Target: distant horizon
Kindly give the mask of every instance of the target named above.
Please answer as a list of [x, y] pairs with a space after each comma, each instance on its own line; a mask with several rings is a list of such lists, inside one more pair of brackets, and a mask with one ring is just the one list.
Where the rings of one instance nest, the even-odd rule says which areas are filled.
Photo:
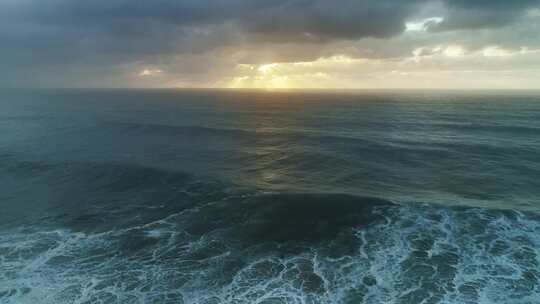
[[0, 90], [68, 90], [120, 90], [175, 91], [243, 91], [247, 92], [251, 91], [258, 92], [338, 92], [362, 92], [409, 91], [460, 92], [540, 92], [540, 88], [231, 88], [209, 87], [0, 87]]

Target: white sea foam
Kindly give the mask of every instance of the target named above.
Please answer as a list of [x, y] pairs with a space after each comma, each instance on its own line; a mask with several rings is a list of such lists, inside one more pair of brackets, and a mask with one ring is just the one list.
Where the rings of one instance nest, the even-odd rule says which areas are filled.
[[537, 217], [510, 211], [494, 211], [479, 209], [447, 209], [419, 206], [381, 207], [379, 211], [388, 221], [355, 230], [357, 250], [349, 254], [332, 255], [335, 246], [345, 246], [338, 239], [319, 243], [293, 253], [280, 253], [279, 244], [267, 243], [243, 247], [229, 244], [217, 231], [198, 237], [185, 233], [178, 218], [171, 217], [138, 227], [101, 233], [88, 234], [66, 230], [42, 231], [23, 229], [0, 233], [0, 303], [282, 303], [514, 303], [531, 304], [540, 302], [540, 223]]

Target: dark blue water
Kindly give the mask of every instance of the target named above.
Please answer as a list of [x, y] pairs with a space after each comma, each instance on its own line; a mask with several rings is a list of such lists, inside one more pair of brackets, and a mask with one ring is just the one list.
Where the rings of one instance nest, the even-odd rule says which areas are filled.
[[0, 303], [441, 303], [540, 303], [540, 92], [296, 92], [93, 90], [13, 90], [0, 92]]

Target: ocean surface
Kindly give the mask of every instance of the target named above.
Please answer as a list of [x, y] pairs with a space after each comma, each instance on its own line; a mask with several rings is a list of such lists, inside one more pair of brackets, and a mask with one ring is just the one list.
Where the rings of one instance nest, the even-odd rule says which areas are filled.
[[375, 303], [465, 303], [540, 304], [540, 92], [444, 92], [431, 91], [297, 92], [151, 90], [0, 90], [0, 303], [213, 303]]

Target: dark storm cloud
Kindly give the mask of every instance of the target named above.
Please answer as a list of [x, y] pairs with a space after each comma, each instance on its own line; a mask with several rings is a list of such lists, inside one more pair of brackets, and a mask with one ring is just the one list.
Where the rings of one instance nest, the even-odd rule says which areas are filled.
[[[445, 19], [442, 23], [430, 25], [429, 29], [434, 32], [460, 29], [495, 28], [510, 24], [524, 14], [526, 10], [539, 4], [540, 0], [507, 1], [423, 0], [367, 0], [363, 1], [347, 0], [338, 1], [324, 0], [97, 0], [90, 1], [76, 0], [0, 0], [0, 64], [3, 68], [0, 77], [0, 82], [13, 77], [32, 78], [35, 71], [47, 71], [46, 67], [54, 66], [54, 71], [61, 71], [63, 66], [68, 67], [70, 71], [95, 69], [99, 66], [118, 71], [125, 69], [124, 65], [136, 62], [174, 62], [175, 57], [204, 54], [225, 47], [252, 50], [256, 48], [267, 53], [267, 58], [278, 58], [283, 61], [292, 60], [312, 59], [324, 53], [324, 47], [332, 43], [347, 41], [356, 41], [367, 37], [386, 39], [397, 36], [404, 31], [406, 22], [413, 17], [427, 5], [443, 3]], [[288, 44], [287, 48], [274, 47], [277, 44]], [[181, 71], [183, 67], [172, 67], [176, 71]], [[287, 51], [280, 54], [280, 48]]]
[[253, 1], [249, 0], [154, 0], [150, 1], [112, 0], [78, 1], [68, 0], [5, 0], [0, 3], [0, 58], [4, 66], [16, 64], [18, 69], [33, 67], [37, 69], [48, 65], [90, 65], [101, 64], [112, 65], [181, 54], [201, 53], [225, 46], [238, 46], [251, 43], [300, 42], [320, 43], [338, 39], [359, 39], [365, 37], [388, 37], [399, 34], [403, 30], [405, 18], [414, 12], [419, 1], [408, 1], [398, 2], [391, 0], [368, 1], [360, 2], [352, 0], [342, 1], [270, 0]]
[[[55, 55], [65, 61], [64, 51], [74, 54], [93, 52], [112, 54], [119, 53], [128, 57], [135, 55], [199, 52], [229, 44], [254, 41], [273, 42], [311, 42], [320, 43], [343, 39], [360, 39], [366, 37], [386, 38], [398, 35], [404, 30], [405, 21], [421, 9], [422, 5], [435, 1], [420, 0], [397, 1], [393, 0], [359, 1], [349, 0], [339, 1], [313, 0], [262, 0], [258, 1], [244, 0], [155, 0], [151, 1], [113, 0], [79, 1], [67, 0], [5, 0], [0, 4], [1, 34], [5, 50], [9, 49], [23, 58], [25, 51], [40, 52], [45, 61], [54, 59]], [[449, 15], [444, 22], [430, 28], [437, 30], [487, 27], [505, 25], [513, 20], [526, 9], [538, 4], [538, 0], [510, 1], [480, 1], [446, 0], [445, 4], [449, 9]], [[32, 61], [39, 61], [39, 56]]]
[[[72, 71], [79, 65], [82, 72], [86, 73], [100, 64], [111, 68], [138, 61], [160, 62], [173, 60], [165, 57], [204, 53], [226, 46], [239, 47], [256, 43], [281, 43], [285, 42], [318, 44], [341, 39], [359, 39], [365, 37], [388, 37], [399, 34], [404, 29], [404, 19], [414, 12], [419, 1], [400, 1], [386, 0], [357, 2], [353, 0], [340, 1], [272, 0], [253, 1], [249, 0], [147, 0], [143, 1], [115, 0], [78, 1], [70, 0], [2, 0], [0, 4], [0, 62], [4, 70], [0, 76], [0, 80], [13, 80], [16, 74], [25, 79], [35, 78], [35, 71], [46, 73], [52, 65], [57, 72], [63, 66]], [[315, 55], [305, 53], [310, 58]], [[173, 67], [176, 71], [182, 67]]]
[[[278, 41], [297, 39], [315, 40], [354, 39], [371, 36], [384, 38], [399, 34], [404, 28], [404, 20], [416, 10], [419, 1], [410, 0], [397, 2], [393, 0], [365, 1], [361, 2], [352, 0], [341, 1], [271, 0], [256, 1], [242, 0], [211, 0], [207, 1], [179, 0], [140, 1], [112, 0], [85, 1], [57, 0], [42, 1], [32, 0], [7, 0], [0, 14], [5, 23], [23, 28], [21, 38], [45, 38], [68, 39], [72, 42], [85, 39], [101, 40], [111, 36], [118, 40], [119, 46], [125, 46], [124, 42], [131, 42], [143, 37], [150, 42], [165, 43], [168, 39], [181, 38], [187, 35], [185, 28], [206, 28], [213, 25], [229, 24], [246, 38], [258, 38], [263, 40]], [[28, 30], [31, 25], [44, 28], [37, 31]], [[47, 37], [46, 28], [51, 29], [53, 37]], [[148, 43], [149, 48], [156, 44]], [[111, 45], [112, 50], [118, 46]]]

